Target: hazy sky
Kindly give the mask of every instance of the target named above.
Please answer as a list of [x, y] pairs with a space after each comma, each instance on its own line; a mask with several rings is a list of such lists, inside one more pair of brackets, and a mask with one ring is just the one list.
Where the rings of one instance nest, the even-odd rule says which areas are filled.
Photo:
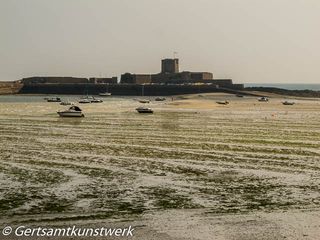
[[174, 50], [178, 52], [181, 70], [202, 71], [212, 71], [216, 78], [233, 78], [235, 82], [286, 83], [320, 83], [320, 0], [315, 0], [0, 0], [0, 80], [14, 80], [30, 76], [77, 76], [81, 77], [102, 76], [118, 76], [123, 72], [144, 73], [155, 73], [160, 71], [160, 58], [172, 57]]

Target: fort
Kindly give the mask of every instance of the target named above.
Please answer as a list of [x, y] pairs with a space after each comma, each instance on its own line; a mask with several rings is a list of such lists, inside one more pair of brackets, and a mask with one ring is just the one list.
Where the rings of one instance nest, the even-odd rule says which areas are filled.
[[136, 74], [126, 73], [121, 76], [121, 83], [124, 84], [174, 84], [179, 85], [183, 84], [194, 85], [204, 84], [211, 85], [215, 85], [218, 87], [222, 87], [234, 89], [242, 89], [244, 85], [240, 84], [233, 84], [233, 81], [230, 79], [213, 79], [213, 73], [209, 72], [201, 72], [179, 71], [179, 59], [174, 59], [163, 59], [161, 66], [161, 72], [156, 74]]
[[[198, 72], [184, 71], [180, 72], [179, 59], [175, 58], [171, 59], [163, 59], [161, 62], [161, 71], [157, 73], [135, 74], [137, 73], [125, 73], [121, 75], [120, 82], [117, 77], [105, 78], [99, 78], [93, 77], [87, 78], [65, 77], [32, 77], [24, 78], [13, 83], [20, 88], [16, 88], [16, 93], [29, 94], [82, 94], [86, 93], [91, 94], [97, 94], [107, 90], [114, 95], [142, 95], [164, 95], [185, 94], [230, 91], [241, 90], [244, 88], [244, 84], [234, 84], [232, 79], [214, 79], [213, 73], [209, 72]], [[13, 93], [12, 89], [6, 93]]]

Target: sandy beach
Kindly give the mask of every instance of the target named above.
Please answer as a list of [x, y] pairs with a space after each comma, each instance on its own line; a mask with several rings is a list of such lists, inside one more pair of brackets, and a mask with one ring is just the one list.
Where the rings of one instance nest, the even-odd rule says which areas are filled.
[[[170, 239], [177, 240], [188, 239], [318, 239], [320, 216], [320, 163], [320, 101], [316, 99], [297, 99], [294, 106], [281, 105], [286, 97], [274, 97], [268, 102], [258, 102], [256, 97], [238, 97], [226, 94], [200, 94], [169, 97], [165, 102], [156, 102], [150, 97], [151, 103], [146, 105], [155, 111], [152, 115], [138, 114], [134, 109], [142, 104], [127, 97], [110, 97], [100, 104], [80, 105], [86, 115], [83, 119], [67, 119], [59, 118], [56, 111], [66, 108], [56, 103], [46, 103], [41, 96], [0, 96], [0, 129], [1, 133], [0, 148], [0, 228], [8, 225], [49, 226], [125, 226], [132, 225], [136, 230], [133, 239]], [[215, 102], [228, 100], [230, 105], [220, 105]], [[71, 100], [73, 96], [62, 96]]]

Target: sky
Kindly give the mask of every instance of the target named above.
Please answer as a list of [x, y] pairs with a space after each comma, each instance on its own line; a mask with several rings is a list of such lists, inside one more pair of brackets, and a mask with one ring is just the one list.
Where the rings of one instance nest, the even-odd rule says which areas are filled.
[[140, 73], [160, 73], [160, 59], [165, 58], [172, 58], [175, 51], [180, 60], [180, 70], [213, 72], [215, 78], [231, 78], [237, 83], [320, 83], [320, 0], [314, 0], [110, 0], [0, 0], [0, 80], [17, 80], [24, 77], [39, 76], [109, 77], [118, 76], [125, 72]]

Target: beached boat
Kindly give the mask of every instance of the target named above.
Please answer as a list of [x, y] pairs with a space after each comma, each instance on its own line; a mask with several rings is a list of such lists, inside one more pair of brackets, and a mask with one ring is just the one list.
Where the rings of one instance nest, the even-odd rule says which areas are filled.
[[229, 103], [229, 101], [218, 101], [215, 103], [222, 105], [228, 105]]
[[151, 113], [152, 115], [153, 111], [151, 108], [143, 107], [139, 107], [135, 109], [137, 110], [135, 111], [138, 111], [140, 113]]
[[84, 117], [84, 114], [83, 114], [81, 109], [77, 106], [71, 106], [68, 110], [62, 111], [57, 112], [60, 117]]
[[104, 100], [93, 98], [95, 97], [92, 97], [88, 99], [92, 102], [90, 103], [102, 103], [103, 101]]
[[294, 105], [295, 103], [296, 102], [285, 101], [281, 103], [284, 105]]
[[158, 97], [154, 99], [156, 100], [154, 101], [165, 101], [167, 99], [163, 97]]
[[59, 104], [65, 106], [69, 105], [73, 105], [73, 103], [68, 101], [64, 101]]
[[57, 97], [52, 97], [54, 98], [49, 98], [48, 97], [47, 102], [61, 102], [62, 101], [61, 98]]
[[87, 104], [91, 103], [91, 100], [87, 98], [83, 98], [78, 101], [80, 104]]
[[139, 99], [137, 100], [141, 103], [150, 103], [150, 101], [146, 99]]
[[263, 102], [267, 102], [270, 100], [266, 97], [262, 97], [258, 99], [258, 101]]

